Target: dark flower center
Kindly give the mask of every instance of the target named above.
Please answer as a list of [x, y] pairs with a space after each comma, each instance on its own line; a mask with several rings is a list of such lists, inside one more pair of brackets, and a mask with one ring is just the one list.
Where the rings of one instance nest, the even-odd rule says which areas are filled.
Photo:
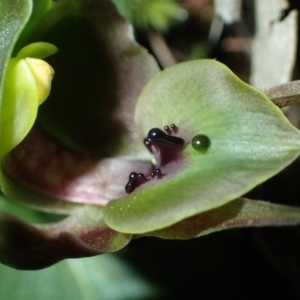
[[136, 188], [153, 178], [161, 179], [165, 174], [163, 174], [160, 168], [161, 167], [169, 163], [169, 162], [177, 160], [180, 156], [180, 154], [183, 149], [185, 145], [185, 141], [180, 137], [174, 136], [170, 134], [175, 133], [179, 130], [175, 124], [171, 124], [170, 126], [165, 126], [164, 128], [165, 132], [158, 128], [154, 128], [150, 130], [147, 136], [144, 140], [144, 143], [147, 148], [154, 156], [156, 160], [156, 166], [154, 166], [149, 178], [147, 178], [144, 174], [140, 173], [132, 172], [129, 176], [129, 180], [125, 187], [125, 191], [129, 193], [133, 192]]

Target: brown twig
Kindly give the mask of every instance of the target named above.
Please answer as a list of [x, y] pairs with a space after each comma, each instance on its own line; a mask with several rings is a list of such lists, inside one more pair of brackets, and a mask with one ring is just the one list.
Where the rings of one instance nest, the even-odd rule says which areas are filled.
[[296, 81], [289, 82], [278, 86], [263, 90], [262, 91], [265, 95], [271, 99], [274, 104], [281, 108], [284, 107], [300, 103], [300, 80]]

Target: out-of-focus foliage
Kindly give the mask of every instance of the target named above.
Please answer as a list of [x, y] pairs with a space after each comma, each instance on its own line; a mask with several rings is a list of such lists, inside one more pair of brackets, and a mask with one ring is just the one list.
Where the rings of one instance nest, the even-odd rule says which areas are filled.
[[187, 13], [182, 6], [178, 0], [132, 0], [128, 1], [120, 0], [112, 0], [117, 6], [120, 12], [132, 23], [134, 27], [145, 30], [149, 29], [153, 29], [159, 31], [166, 31], [170, 26], [179, 21], [181, 21], [187, 17]]
[[46, 269], [38, 271], [23, 271], [15, 270], [0, 264], [0, 288], [1, 300], [18, 300], [27, 299], [36, 300], [40, 299], [47, 300], [67, 300], [71, 299], [76, 300], [128, 300], [155, 299], [158, 290], [121, 259], [116, 256], [110, 255], [107, 255], [98, 257], [73, 260], [66, 260]]

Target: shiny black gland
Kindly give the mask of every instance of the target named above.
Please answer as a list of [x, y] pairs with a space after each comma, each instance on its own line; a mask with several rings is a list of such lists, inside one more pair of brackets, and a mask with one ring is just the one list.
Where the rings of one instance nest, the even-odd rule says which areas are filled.
[[[171, 124], [170, 127], [166, 126], [163, 128], [167, 133], [163, 131], [158, 128], [152, 128], [149, 132], [147, 136], [144, 140], [144, 143], [150, 152], [156, 156], [157, 166], [161, 166], [165, 165], [174, 160], [177, 159], [181, 152], [184, 147], [185, 143], [184, 139], [174, 136], [167, 134], [168, 133], [176, 133], [179, 130], [175, 124]], [[138, 187], [148, 181], [149, 181], [144, 174], [140, 173], [132, 172], [129, 176], [129, 180], [125, 187], [126, 193], [131, 193]], [[157, 168], [150, 174], [151, 178], [155, 178], [160, 179], [167, 174], [162, 174], [161, 169]]]
[[178, 130], [178, 127], [174, 124], [169, 125], [171, 126], [165, 126], [164, 129], [169, 135], [174, 134], [176, 134]]
[[144, 143], [148, 150], [155, 156], [157, 167], [160, 167], [165, 165], [172, 161], [176, 160], [179, 156], [185, 145], [185, 141], [181, 138], [176, 136], [169, 135], [165, 132], [157, 128], [152, 128], [149, 132], [146, 139], [144, 139]]
[[168, 134], [172, 134], [172, 130], [169, 126], [165, 126], [164, 129]]
[[172, 132], [176, 134], [178, 130], [178, 128], [175, 124], [171, 124], [170, 127], [172, 131]]
[[158, 177], [156, 178], [160, 179], [165, 175], [163, 174], [162, 173], [160, 169], [155, 169], [155, 171], [151, 172], [150, 176], [152, 177], [150, 178]]
[[148, 180], [145, 176], [145, 175], [141, 173], [131, 172], [129, 176], [129, 180], [125, 187], [126, 194], [127, 193], [131, 193], [138, 187], [148, 181]]
[[167, 134], [158, 128], [154, 128], [150, 130], [146, 139], [147, 141], [152, 142], [155, 144], [160, 143], [168, 144], [181, 147], [185, 144], [185, 142], [182, 138], [170, 135]]
[[131, 172], [129, 176], [129, 180], [133, 179], [137, 177], [138, 173], [134, 172]]

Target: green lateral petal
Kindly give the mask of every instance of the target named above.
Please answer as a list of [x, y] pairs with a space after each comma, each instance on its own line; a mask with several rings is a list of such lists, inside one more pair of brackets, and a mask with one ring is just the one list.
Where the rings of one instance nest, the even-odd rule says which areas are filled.
[[38, 97], [35, 80], [33, 75], [25, 60], [15, 61], [16, 60], [11, 60], [9, 65], [4, 84], [3, 95], [1, 106], [0, 137], [1, 135], [0, 146], [0, 157], [6, 154], [24, 138], [32, 126], [36, 117], [38, 104]]
[[[10, 107], [4, 112], [3, 109], [4, 105], [6, 105], [3, 101], [3, 90], [5, 74], [5, 71], [8, 66], [8, 62], [12, 52], [17, 39], [24, 27], [30, 16], [32, 9], [32, 1], [26, 0], [19, 0], [13, 1], [7, 0], [3, 0], [0, 4], [0, 34], [1, 38], [0, 45], [1, 48], [0, 59], [0, 118], [1, 122], [0, 127], [0, 159], [4, 154], [4, 152], [8, 151], [11, 147], [11, 141], [7, 141], [8, 137], [5, 137], [6, 141], [3, 140], [3, 135], [9, 132], [14, 131], [11, 125], [7, 126], [10, 128], [3, 128], [9, 118], [6, 114], [11, 112], [14, 104], [9, 104]], [[16, 138], [15, 135], [12, 139]]]
[[33, 43], [26, 46], [21, 49], [17, 55], [18, 58], [24, 58], [29, 57], [34, 58], [38, 58], [42, 59], [54, 54], [58, 51], [58, 48], [52, 44], [44, 42], [40, 42], [36, 43]]
[[[166, 166], [164, 179], [153, 180], [137, 189], [127, 197], [108, 203], [105, 209], [105, 220], [109, 226], [118, 231], [134, 233], [143, 233], [167, 227], [190, 216], [216, 208], [240, 196], [280, 171], [298, 156], [300, 149], [300, 132], [290, 124], [283, 114], [266, 96], [237, 78], [227, 67], [213, 60], [200, 60], [182, 63], [165, 70], [151, 80], [142, 93], [138, 101], [135, 116], [137, 126], [140, 130], [141, 139], [146, 136], [149, 130], [154, 127], [162, 128], [173, 123], [177, 125], [179, 130], [177, 135], [185, 139], [187, 144], [183, 154], [183, 159]], [[203, 134], [209, 137], [211, 143], [210, 148], [204, 153], [196, 150], [190, 145], [193, 135]]]
[[232, 201], [222, 206], [191, 217], [175, 224], [167, 228], [145, 234], [148, 236], [154, 236], [166, 239], [189, 239], [209, 234], [215, 232], [228, 229], [243, 227], [279, 226], [290, 225], [296, 225], [300, 224], [300, 208], [269, 203], [267, 202], [240, 198]]
[[5, 1], [1, 2], [0, 9], [0, 31], [2, 38], [0, 65], [1, 79], [0, 86], [0, 159], [6, 154], [25, 137], [32, 125], [36, 117], [38, 102], [35, 81], [29, 67], [22, 58], [28, 57], [42, 58], [54, 54], [57, 50], [56, 46], [46, 43], [35, 43], [27, 46], [20, 51], [17, 59], [10, 59], [11, 54], [19, 36], [27, 23], [30, 16], [34, 19], [42, 16], [46, 9], [50, 7], [50, 1], [46, 0], [42, 4], [30, 1], [15, 1], [12, 5]]

